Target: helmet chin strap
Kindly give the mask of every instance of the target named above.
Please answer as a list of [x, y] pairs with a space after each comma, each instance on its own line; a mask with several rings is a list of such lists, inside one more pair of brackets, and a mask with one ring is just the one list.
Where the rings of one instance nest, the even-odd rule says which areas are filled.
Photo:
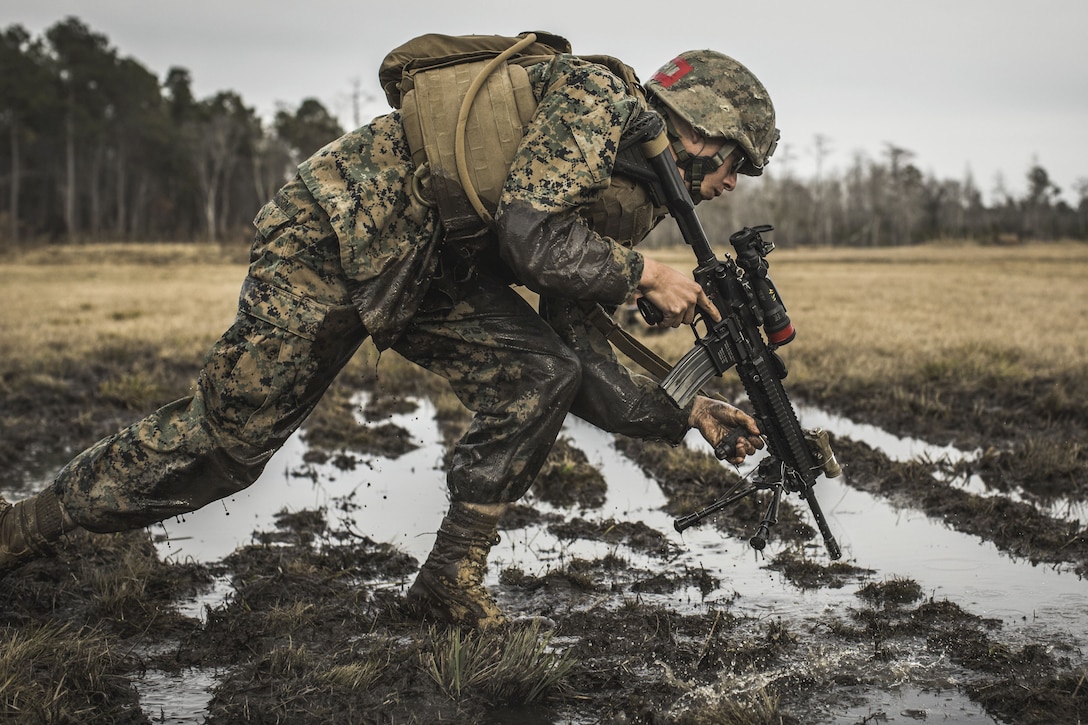
[[677, 166], [681, 172], [688, 192], [694, 203], [698, 204], [702, 199], [700, 188], [702, 180], [705, 175], [704, 165], [700, 158], [691, 154], [686, 150], [681, 137], [668, 113], [664, 113], [667, 134], [675, 157]]
[[734, 143], [726, 143], [714, 156], [700, 156], [689, 153], [685, 147], [681, 136], [675, 127], [669, 114], [665, 114], [666, 129], [676, 160], [676, 164], [681, 171], [689, 194], [695, 204], [700, 203], [703, 199], [701, 191], [701, 184], [704, 177], [713, 173], [725, 163], [729, 156], [736, 147]]

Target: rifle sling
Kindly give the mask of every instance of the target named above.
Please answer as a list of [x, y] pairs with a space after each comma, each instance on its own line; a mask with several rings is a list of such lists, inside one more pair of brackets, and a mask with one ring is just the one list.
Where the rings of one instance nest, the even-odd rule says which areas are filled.
[[[615, 348], [626, 355], [639, 365], [653, 378], [660, 383], [674, 367], [619, 326], [619, 325], [598, 303], [584, 308], [588, 318]], [[708, 393], [700, 388], [697, 394], [723, 402], [729, 402], [725, 397], [717, 393]]]
[[652, 377], [659, 382], [670, 372], [673, 366], [644, 345], [638, 340], [620, 327], [611, 316], [606, 313], [598, 303], [586, 309], [589, 320], [604, 334], [608, 341], [642, 367]]

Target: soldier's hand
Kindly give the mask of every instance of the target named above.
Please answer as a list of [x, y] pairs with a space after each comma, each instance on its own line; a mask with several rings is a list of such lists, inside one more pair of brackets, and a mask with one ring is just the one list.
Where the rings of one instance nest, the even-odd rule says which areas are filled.
[[733, 455], [726, 458], [730, 463], [739, 464], [748, 456], [763, 448], [764, 443], [756, 422], [752, 417], [730, 404], [699, 395], [695, 397], [689, 416], [689, 424], [698, 429], [706, 441], [715, 449], [731, 433], [740, 428], [740, 432]]
[[665, 264], [656, 261], [648, 257], [644, 257], [644, 269], [639, 285], [639, 291], [662, 313], [664, 318], [661, 324], [676, 328], [682, 324], [691, 324], [694, 320], [697, 308], [702, 308], [715, 323], [721, 320], [719, 312], [709, 299], [701, 286], [690, 277]]

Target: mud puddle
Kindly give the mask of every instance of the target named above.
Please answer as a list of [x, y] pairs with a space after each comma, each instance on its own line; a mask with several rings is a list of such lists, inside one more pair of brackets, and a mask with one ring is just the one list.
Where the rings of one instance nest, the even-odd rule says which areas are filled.
[[218, 671], [214, 669], [192, 668], [174, 672], [165, 672], [158, 670], [149, 670], [138, 682], [141, 709], [156, 723], [184, 724], [198, 722], [203, 719], [212, 688], [216, 685]]
[[[178, 561], [216, 562], [252, 540], [253, 532], [271, 528], [276, 512], [328, 508], [330, 518], [377, 542], [390, 543], [421, 561], [432, 547], [434, 530], [448, 506], [442, 465], [444, 449], [430, 402], [421, 399], [412, 413], [393, 415], [388, 422], [408, 430], [416, 448], [398, 458], [366, 457], [345, 471], [334, 463], [304, 463], [308, 448], [300, 436], [293, 437], [271, 461], [261, 479], [251, 489], [178, 520], [164, 521], [158, 546], [162, 558]], [[816, 494], [848, 562], [876, 572], [877, 579], [899, 576], [917, 580], [929, 596], [949, 599], [979, 615], [997, 618], [1009, 624], [1043, 630], [1088, 632], [1088, 584], [1060, 566], [1039, 566], [1013, 559], [993, 545], [955, 531], [917, 511], [896, 508], [874, 496], [849, 486], [849, 474], [837, 479], [820, 479]], [[762, 555], [706, 524], [676, 534], [659, 486], [613, 446], [612, 436], [572, 417], [560, 435], [570, 437], [608, 481], [605, 503], [590, 514], [600, 520], [640, 521], [667, 536], [677, 549], [675, 564], [711, 568], [722, 580], [724, 588], [698, 600], [704, 605], [742, 593], [745, 601], [734, 605], [784, 616], [801, 614], [852, 601], [852, 594], [838, 589], [801, 591], [764, 567], [784, 546], [773, 539]], [[492, 555], [492, 577], [508, 566], [539, 576], [576, 558], [591, 560], [615, 552], [615, 545], [604, 542], [559, 540], [542, 524], [508, 531]], [[798, 411], [804, 426], [834, 426], [835, 434], [869, 443], [895, 460], [957, 460], [971, 454], [894, 436], [872, 426], [859, 424], [803, 407]], [[546, 518], [551, 512], [569, 518], [581, 512], [533, 501]], [[694, 432], [686, 441], [692, 449], [705, 450], [705, 442]], [[640, 566], [651, 566], [653, 561], [637, 552], [625, 552]], [[826, 551], [814, 542], [809, 555], [826, 563]], [[739, 472], [747, 474], [756, 464], [757, 458]], [[227, 593], [223, 589], [210, 595], [214, 599]]]
[[797, 406], [797, 412], [806, 427], [820, 427], [868, 445], [891, 460], [901, 462], [923, 462], [932, 464], [934, 475], [941, 481], [977, 496], [986, 497], [1003, 496], [1012, 501], [1027, 503], [1053, 518], [1088, 521], [1088, 501], [1059, 497], [1045, 502], [1019, 488], [997, 489], [988, 485], [981, 475], [960, 473], [966, 464], [977, 462], [983, 452], [978, 449], [965, 450], [952, 445], [939, 446], [916, 438], [896, 436], [874, 425], [857, 423], [847, 418], [808, 406]]
[[[951, 529], [919, 511], [891, 506], [887, 501], [850, 486], [849, 461], [843, 461], [847, 474], [837, 479], [820, 478], [816, 495], [844, 554], [844, 558], [862, 568], [874, 570], [879, 578], [908, 577], [920, 583], [929, 596], [948, 599], [979, 615], [1001, 619], [1005, 623], [1042, 631], [1088, 633], [1088, 584], [1065, 566], [1034, 565], [1025, 559], [1013, 559], [995, 545]], [[943, 477], [944, 463], [956, 463], [973, 458], [977, 453], [948, 446], [937, 446], [915, 439], [897, 437], [879, 428], [804, 406], [797, 408], [803, 426], [825, 428], [840, 436], [866, 444], [895, 461], [931, 463], [936, 476]], [[978, 495], [1001, 496], [974, 476]], [[706, 446], [696, 434], [686, 440], [693, 447]], [[744, 473], [758, 465], [759, 456], [751, 458]], [[1070, 513], [1068, 505], [1060, 510]]]
[[891, 688], [862, 704], [842, 708], [829, 713], [828, 725], [857, 725], [863, 723], [880, 723], [895, 722], [908, 723], [913, 721], [926, 722], [932, 720], [960, 725], [992, 725], [995, 721], [982, 707], [954, 691], [935, 689], [921, 689], [906, 685]]
[[[894, 507], [886, 501], [849, 485], [849, 476], [819, 482], [817, 494], [847, 562], [865, 572], [847, 586], [802, 589], [766, 565], [788, 547], [774, 538], [762, 554], [707, 524], [676, 534], [660, 487], [639, 466], [615, 449], [612, 437], [572, 417], [563, 430], [608, 482], [603, 504], [590, 510], [532, 501], [540, 520], [506, 530], [492, 557], [488, 584], [502, 592], [501, 573], [514, 569], [526, 577], [544, 577], [576, 562], [618, 558], [634, 570], [702, 571], [706, 577], [658, 593], [650, 589], [638, 592], [638, 603], [693, 614], [727, 610], [733, 615], [807, 631], [802, 640], [821, 630], [827, 617], [858, 608], [857, 585], [908, 578], [918, 583], [927, 600], [947, 600], [977, 616], [1001, 621], [1004, 636], [1023, 643], [1065, 642], [1082, 648], [1088, 627], [1088, 586], [1062, 566], [1037, 566], [1010, 557], [994, 545], [956, 531], [916, 510]], [[157, 545], [162, 558], [216, 563], [253, 538], [252, 532], [271, 529], [276, 512], [325, 508], [329, 519], [377, 542], [387, 542], [421, 561], [430, 549], [434, 531], [447, 505], [442, 462], [445, 450], [429, 401], [422, 400], [413, 412], [393, 415], [388, 421], [407, 430], [416, 448], [396, 459], [355, 455], [352, 461], [313, 462], [302, 437], [296, 436], [273, 458], [260, 481], [247, 491], [179, 520], [164, 522]], [[870, 672], [856, 674], [867, 685], [841, 696], [812, 721], [844, 724], [925, 719], [968, 723], [997, 721], [960, 691], [943, 658], [920, 647], [899, 653], [904, 660], [877, 678]], [[207, 670], [165, 674], [152, 671], [138, 686], [146, 711], [169, 722], [201, 718], [200, 690], [207, 688]], [[974, 454], [898, 438], [883, 431], [809, 409], [800, 409], [803, 425], [828, 427], [837, 435], [865, 442], [895, 460], [960, 460]], [[664, 536], [669, 551], [651, 553], [613, 541], [556, 536], [548, 521], [585, 518], [596, 521], [639, 522]], [[864, 644], [829, 655], [816, 637], [805, 657], [797, 658], [795, 678], [818, 680], [841, 659], [868, 659]], [[184, 610], [193, 615], [224, 602], [233, 590], [224, 579]], [[733, 677], [698, 697], [734, 695], [745, 684]], [[570, 610], [590, 613], [610, 596], [603, 594], [580, 599]], [[821, 544], [807, 545], [805, 556], [825, 565], [828, 561]], [[706, 445], [693, 433], [688, 445], [701, 450]], [[382, 584], [401, 587], [406, 581]]]

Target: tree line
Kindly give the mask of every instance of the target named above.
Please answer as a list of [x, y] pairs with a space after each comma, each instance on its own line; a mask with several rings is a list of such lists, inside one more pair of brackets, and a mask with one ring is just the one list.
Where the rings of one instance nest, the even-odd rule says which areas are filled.
[[185, 68], [171, 67], [162, 81], [135, 59], [121, 57], [104, 36], [69, 16], [34, 39], [20, 24], [7, 27], [0, 36], [0, 126], [8, 142], [0, 147], [0, 183], [6, 193], [0, 205], [0, 238], [60, 240], [222, 240], [248, 226], [258, 208], [274, 194], [296, 162], [344, 132], [336, 120], [316, 99], [305, 99], [294, 111], [280, 110], [269, 125], [234, 91], [222, 91], [202, 100], [193, 96], [191, 75]]
[[[1067, 239], [1088, 240], [1088, 177], [1077, 182], [1078, 201], [1075, 207], [1060, 198], [1061, 192], [1043, 167], [1033, 164], [1026, 173], [1026, 193], [1018, 198], [999, 183], [989, 206], [970, 176], [962, 180], [944, 180], [925, 175], [912, 163], [913, 153], [889, 144], [881, 159], [872, 160], [858, 153], [844, 172], [803, 180], [785, 171], [776, 172], [772, 161], [760, 183], [740, 183], [727, 204], [709, 204], [698, 207], [704, 226], [721, 234], [762, 223], [771, 223], [776, 227], [775, 242], [789, 245], [882, 246], [907, 245], [935, 239], [961, 239], [989, 243], [1010, 243]], [[654, 233], [655, 242], [662, 245], [682, 243], [682, 236], [670, 225], [661, 225]]]
[[[317, 99], [305, 99], [294, 110], [280, 109], [268, 124], [235, 91], [222, 91], [203, 99], [194, 98], [190, 72], [173, 66], [161, 80], [136, 60], [121, 56], [106, 37], [72, 16], [34, 37], [18, 23], [0, 33], [0, 130], [7, 139], [0, 147], [0, 241], [149, 240], [221, 240], [247, 235], [254, 212], [278, 190], [299, 161], [344, 132], [338, 122]], [[778, 240], [798, 245], [897, 245], [944, 237], [1000, 241], [1027, 239], [1088, 238], [1088, 178], [1078, 183], [1076, 207], [1063, 201], [1045, 169], [1035, 164], [1026, 172], [1027, 191], [1021, 198], [1000, 190], [988, 206], [972, 180], [953, 181], [924, 176], [914, 164], [912, 152], [890, 145], [879, 160], [858, 156], [845, 172], [802, 179], [772, 164], [759, 184], [742, 183], [729, 203], [700, 207], [706, 225], [727, 229], [771, 221], [780, 229]], [[663, 224], [652, 240], [657, 243], [677, 242], [680, 238]], [[816, 150], [824, 149], [825, 139], [816, 138]]]

